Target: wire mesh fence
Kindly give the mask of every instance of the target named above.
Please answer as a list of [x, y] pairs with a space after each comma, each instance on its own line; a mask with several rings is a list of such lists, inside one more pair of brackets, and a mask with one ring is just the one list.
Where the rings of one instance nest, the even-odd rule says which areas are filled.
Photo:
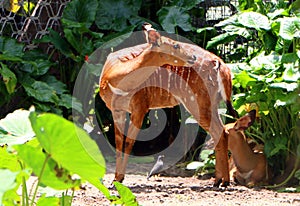
[[[8, 36], [16, 39], [20, 42], [25, 43], [27, 49], [35, 48], [40, 45], [33, 40], [41, 39], [44, 35], [48, 34], [50, 29], [60, 32], [62, 29], [60, 20], [65, 7], [70, 0], [30, 0], [26, 1], [20, 0], [0, 0], [0, 36]], [[204, 13], [200, 17], [192, 16], [191, 15], [193, 23], [196, 27], [212, 26], [224, 19], [232, 15], [236, 12], [236, 7], [238, 3], [238, 0], [205, 0], [198, 5], [198, 6], [202, 8]], [[235, 45], [226, 45], [220, 47], [222, 54], [226, 54], [230, 49], [230, 47]], [[48, 44], [43, 46], [48, 53], [51, 49], [52, 45]]]
[[60, 19], [62, 15], [64, 9], [66, 5], [70, 0], [31, 0], [27, 1], [19, 0], [0, 0], [0, 36], [8, 36], [16, 39], [20, 42], [26, 43], [26, 49], [29, 49], [37, 47], [37, 43], [36, 45], [33, 40], [42, 38], [45, 35], [49, 33], [49, 28], [57, 31], [61, 31], [61, 26]]

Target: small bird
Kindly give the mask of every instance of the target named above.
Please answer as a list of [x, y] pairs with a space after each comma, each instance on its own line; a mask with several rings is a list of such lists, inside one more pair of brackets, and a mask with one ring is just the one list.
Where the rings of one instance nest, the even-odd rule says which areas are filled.
[[163, 163], [162, 158], [164, 158], [164, 155], [159, 155], [157, 159], [157, 161], [151, 170], [147, 177], [147, 179], [148, 181], [150, 177], [154, 175], [159, 173], [162, 169], [163, 167]]

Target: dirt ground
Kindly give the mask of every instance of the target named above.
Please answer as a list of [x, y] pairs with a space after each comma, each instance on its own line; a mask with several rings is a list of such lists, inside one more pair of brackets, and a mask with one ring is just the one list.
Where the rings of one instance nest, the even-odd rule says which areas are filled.
[[[151, 170], [152, 164], [131, 164], [127, 170], [127, 173], [123, 184], [130, 188], [133, 193], [134, 193], [139, 204], [143, 206], [155, 206], [159, 205], [166, 206], [175, 205], [204, 206], [213, 206], [217, 205], [228, 206], [239, 205], [244, 206], [275, 206], [300, 205], [300, 193], [280, 193], [275, 191], [262, 188], [249, 188], [232, 183], [228, 188], [213, 188], [213, 178], [200, 179], [195, 177], [190, 176], [191, 173], [181, 175], [189, 177], [177, 177], [173, 176], [172, 172], [169, 172], [170, 176], [151, 177], [148, 182], [146, 178], [147, 171]], [[110, 202], [95, 188], [92, 185], [86, 184], [82, 190], [76, 191], [72, 206], [87, 206], [110, 205]], [[114, 177], [114, 165], [107, 165], [107, 173], [104, 179], [104, 184], [109, 187]], [[117, 192], [113, 189], [111, 189], [111, 193], [117, 195]], [[136, 172], [138, 167], [138, 172]]]

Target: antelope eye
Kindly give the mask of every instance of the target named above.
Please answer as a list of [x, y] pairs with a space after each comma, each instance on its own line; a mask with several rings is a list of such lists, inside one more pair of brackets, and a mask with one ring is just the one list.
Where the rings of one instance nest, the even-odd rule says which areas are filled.
[[175, 48], [173, 49], [179, 49], [181, 47], [177, 44], [176, 43], [173, 47]]

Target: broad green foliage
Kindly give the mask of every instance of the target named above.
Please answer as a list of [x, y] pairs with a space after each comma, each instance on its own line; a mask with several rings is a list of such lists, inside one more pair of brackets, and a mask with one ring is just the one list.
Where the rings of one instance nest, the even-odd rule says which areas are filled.
[[[1, 77], [0, 84], [0, 93], [2, 97], [0, 101], [0, 105], [3, 110], [0, 113], [2, 115], [4, 115], [6, 111], [4, 110], [5, 107], [11, 108], [28, 107], [34, 104], [36, 108], [42, 111], [49, 111], [61, 114], [63, 108], [71, 109], [72, 101], [77, 102], [77, 100], [70, 95], [65, 85], [49, 73], [50, 68], [55, 66], [54, 62], [49, 61], [47, 55], [42, 54], [36, 50], [28, 51], [23, 51], [24, 45], [16, 42], [16, 40], [3, 37], [0, 37], [0, 57], [1, 61], [0, 66], [0, 73]], [[81, 111], [80, 103], [77, 103], [76, 110]], [[25, 99], [20, 102], [19, 99], [21, 97]], [[48, 81], [52, 81], [50, 85]]]
[[30, 122], [28, 118], [29, 114], [29, 111], [23, 110], [16, 110], [16, 111], [7, 115], [5, 119], [1, 119], [0, 122], [0, 144], [1, 146], [5, 144], [9, 145], [22, 144], [32, 139], [35, 135], [31, 127], [31, 126]]
[[[37, 193], [39, 187], [49, 187], [61, 191], [62, 196], [51, 196], [44, 194], [47, 190], [40, 190], [43, 194], [37, 201], [37, 205], [71, 205], [72, 197], [67, 194], [67, 190], [73, 190], [78, 189], [80, 185], [85, 179], [96, 187], [110, 200], [122, 204], [137, 205], [135, 198], [132, 194], [129, 189], [122, 185], [118, 185], [118, 190], [121, 198], [111, 196], [109, 190], [101, 183], [105, 173], [105, 161], [97, 145], [88, 135], [85, 131], [79, 128], [74, 124], [54, 114], [47, 113], [38, 115], [37, 113], [24, 110], [18, 110], [13, 113], [8, 115], [5, 119], [0, 120], [1, 125], [0, 170], [0, 179], [2, 183], [0, 187], [0, 198], [1, 204], [8, 205], [15, 205], [17, 201], [22, 202], [22, 205], [32, 205], [35, 200]], [[31, 173], [34, 173], [38, 180], [36, 185], [25, 185]], [[15, 193], [22, 184], [22, 195], [20, 197]], [[28, 187], [34, 193], [29, 195], [26, 189]], [[28, 135], [30, 138], [23, 138]], [[9, 139], [18, 139], [13, 141]], [[16, 121], [19, 124], [15, 125]], [[3, 146], [4, 144], [9, 146]]]
[[140, 17], [138, 17], [138, 12], [141, 7], [142, 1], [140, 0], [103, 0], [99, 1], [99, 7], [97, 11], [95, 22], [99, 29], [104, 30], [108, 30], [123, 31], [129, 26], [133, 24], [137, 21], [139, 21]]
[[169, 32], [170, 33], [176, 33], [175, 31], [176, 27], [179, 27], [185, 31], [189, 31], [192, 30], [192, 27], [189, 21], [190, 16], [189, 15], [187, 12], [180, 7], [176, 7], [175, 6], [171, 7], [164, 7], [158, 11], [159, 19], [160, 22], [165, 31]]
[[120, 205], [137, 206], [139, 205], [136, 200], [136, 198], [131, 191], [131, 190], [120, 183], [118, 182], [114, 182], [114, 186], [115, 186], [120, 195], [120, 199], [115, 201], [112, 201], [112, 204], [116, 205]]
[[[300, 55], [299, 57], [300, 46], [299, 42], [300, 36], [300, 19], [296, 4], [298, 4], [299, 0], [289, 7], [284, 0], [276, 3], [272, 1], [268, 2], [260, 0], [252, 1], [245, 1], [239, 0], [240, 12], [233, 16], [217, 24], [216, 27], [221, 27], [224, 32], [211, 40], [208, 44], [208, 48], [215, 47], [220, 44], [229, 43], [237, 40], [235, 38], [243, 38], [248, 40], [249, 50], [241, 50], [242, 45], [231, 52], [234, 54], [230, 56], [232, 62], [239, 62], [231, 64], [232, 70], [234, 74], [233, 80], [234, 96], [234, 107], [242, 114], [253, 109], [257, 109], [260, 119], [248, 134], [258, 141], [265, 143], [264, 151], [275, 174], [279, 174], [279, 171], [284, 169], [285, 160], [289, 153], [296, 154], [297, 147], [300, 143], [300, 137], [297, 131], [299, 125], [300, 101], [299, 91], [300, 79], [300, 74], [299, 70], [300, 62]], [[244, 55], [244, 59], [239, 58]]]

